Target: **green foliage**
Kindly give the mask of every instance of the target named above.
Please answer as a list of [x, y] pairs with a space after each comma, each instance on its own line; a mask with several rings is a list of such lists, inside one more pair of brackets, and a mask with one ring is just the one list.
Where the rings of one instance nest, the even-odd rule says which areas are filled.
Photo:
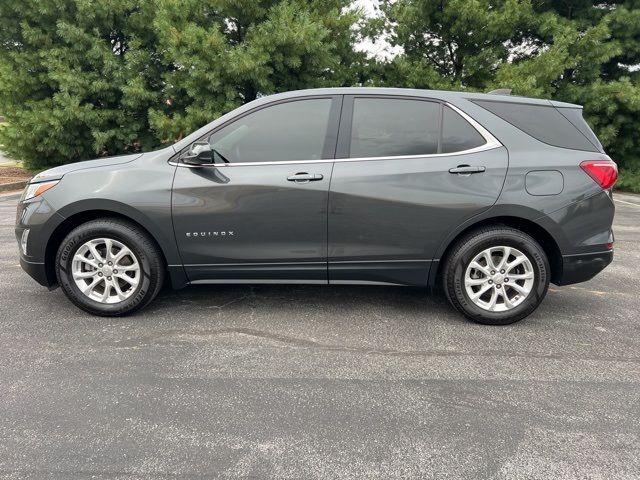
[[[32, 169], [94, 157], [149, 149], [170, 143], [224, 113], [259, 96], [287, 90], [325, 86], [368, 85], [481, 91], [508, 86], [516, 94], [557, 99], [584, 105], [584, 114], [613, 158], [627, 171], [640, 170], [640, 135], [640, 1], [634, 0], [591, 2], [584, 0], [380, 0], [379, 16], [364, 21], [353, 0], [37, 0], [0, 0], [0, 109], [9, 124], [0, 130], [0, 143], [11, 157], [24, 159]], [[384, 38], [403, 52], [387, 60], [368, 58], [354, 46], [362, 37]]]
[[[629, 192], [636, 193], [640, 194], [640, 169], [626, 169], [620, 171], [618, 180], [615, 187], [617, 190]], [[635, 165], [640, 164], [640, 162], [636, 162]]]
[[290, 90], [326, 86], [339, 86], [352, 83], [350, 68], [358, 59], [364, 57], [353, 52], [354, 34], [352, 27], [359, 18], [359, 12], [343, 12], [351, 1], [337, 0], [326, 0], [314, 2], [299, 0], [282, 1], [222, 0], [207, 3], [200, 0], [160, 0], [154, 23], [155, 30], [166, 34], [159, 37], [159, 48], [165, 61], [175, 66], [163, 73], [162, 80], [166, 87], [167, 102], [150, 110], [151, 123], [162, 138], [173, 139], [178, 138], [228, 111], [261, 95]]
[[431, 0], [382, 0], [381, 9], [386, 21], [381, 24], [381, 34], [387, 34], [391, 44], [403, 47], [404, 54], [390, 63], [385, 83], [396, 84], [404, 79], [403, 84], [418, 88], [440, 88], [459, 89], [484, 87], [495, 75], [496, 66], [506, 61], [509, 57], [514, 38], [518, 41], [525, 33], [525, 29], [532, 21], [533, 9], [529, 1], [509, 0], [496, 1], [488, 0], [453, 0], [436, 2]]
[[640, 110], [640, 4], [637, 0], [602, 2], [589, 2], [581, 0], [534, 1], [530, 0], [382, 0], [381, 16], [370, 22], [368, 34], [375, 38], [386, 35], [394, 46], [402, 47], [405, 53], [378, 67], [379, 74], [372, 83], [380, 85], [483, 91], [499, 88], [512, 88], [514, 94], [556, 99], [584, 105], [584, 114], [613, 158], [623, 167], [638, 166]]
[[237, 106], [258, 96], [290, 89], [350, 84], [354, 81], [351, 67], [363, 62], [364, 56], [353, 51], [355, 32], [353, 26], [359, 19], [359, 12], [348, 8], [350, 0], [163, 0], [0, 0], [0, 110], [10, 124], [0, 132], [0, 143], [11, 157], [24, 159], [28, 167], [39, 168], [94, 157], [149, 149], [175, 140]]

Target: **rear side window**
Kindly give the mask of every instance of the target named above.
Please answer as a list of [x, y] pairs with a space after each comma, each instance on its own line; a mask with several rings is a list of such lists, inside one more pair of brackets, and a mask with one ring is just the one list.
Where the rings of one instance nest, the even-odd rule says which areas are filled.
[[443, 121], [441, 153], [449, 153], [467, 150], [478, 147], [486, 143], [486, 141], [482, 135], [460, 115], [450, 108], [445, 106], [443, 112]]
[[541, 142], [558, 147], [596, 152], [601, 150], [588, 137], [557, 109], [552, 106], [486, 101], [476, 100], [475, 103], [490, 111]]
[[354, 98], [354, 105], [350, 149], [350, 157], [357, 158], [395, 156], [414, 155], [426, 155], [438, 153], [438, 148], [440, 132], [440, 116], [441, 108], [439, 103], [427, 101], [404, 99], [382, 98]]
[[566, 108], [558, 108], [558, 111], [564, 116], [582, 133], [587, 137], [592, 144], [597, 147], [599, 151], [603, 151], [602, 145], [583, 117], [581, 108]]

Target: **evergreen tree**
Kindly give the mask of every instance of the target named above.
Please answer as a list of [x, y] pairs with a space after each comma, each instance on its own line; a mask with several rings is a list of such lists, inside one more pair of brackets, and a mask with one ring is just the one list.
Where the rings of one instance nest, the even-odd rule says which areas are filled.
[[258, 96], [296, 88], [350, 84], [351, 65], [357, 65], [362, 55], [353, 51], [355, 26], [360, 14], [350, 7], [350, 0], [106, 0], [0, 0], [0, 109], [9, 125], [0, 130], [0, 144], [9, 156], [25, 160], [28, 167], [40, 168], [99, 156], [139, 151], [171, 142], [233, 108]]
[[640, 0], [613, 2], [589, 2], [585, 0], [439, 0], [382, 0], [381, 15], [370, 23], [368, 32], [375, 37], [386, 35], [392, 45], [402, 47], [403, 53], [379, 67], [375, 84], [424, 88], [462, 89], [486, 91], [496, 88], [512, 88], [515, 94], [557, 99], [584, 105], [584, 114], [613, 158], [624, 168], [640, 167], [640, 141], [636, 132], [640, 124]]
[[200, 0], [160, 0], [160, 6], [154, 25], [160, 39], [159, 46], [164, 61], [172, 65], [162, 76], [167, 102], [152, 109], [150, 118], [155, 129], [166, 139], [178, 138], [222, 114], [261, 95], [306, 88], [350, 85], [355, 79], [351, 70], [364, 55], [353, 52], [355, 33], [352, 28], [359, 17], [358, 11], [348, 11], [351, 0], [290, 1], [222, 0], [204, 3]]
[[386, 83], [420, 88], [471, 89], [483, 89], [494, 78], [497, 68], [513, 55], [513, 50], [521, 41], [533, 20], [533, 9], [530, 2], [517, 0], [444, 0], [440, 1], [424, 0], [381, 0], [380, 7], [382, 17], [372, 22], [378, 29], [377, 36], [387, 36], [388, 41], [394, 46], [402, 47], [403, 53], [390, 62], [382, 80]]

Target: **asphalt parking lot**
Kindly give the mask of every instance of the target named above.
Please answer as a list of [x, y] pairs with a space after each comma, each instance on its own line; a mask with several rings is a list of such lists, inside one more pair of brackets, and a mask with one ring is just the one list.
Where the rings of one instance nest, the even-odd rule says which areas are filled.
[[344, 478], [399, 477], [493, 479], [640, 479], [640, 196], [616, 195], [616, 258], [612, 265], [593, 281], [570, 287], [554, 287], [535, 315], [508, 328], [473, 325], [454, 313], [443, 298], [429, 297], [419, 289], [380, 287], [267, 286], [206, 286], [163, 292], [149, 308], [132, 317], [115, 319], [94, 318], [74, 308], [59, 290], [48, 292], [20, 270], [13, 229], [16, 199], [0, 198], [0, 478], [206, 478], [215, 477]]

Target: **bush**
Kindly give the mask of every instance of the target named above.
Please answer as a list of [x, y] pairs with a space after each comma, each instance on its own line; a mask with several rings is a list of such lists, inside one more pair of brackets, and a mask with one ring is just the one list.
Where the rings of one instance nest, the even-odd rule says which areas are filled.
[[620, 171], [618, 180], [615, 187], [616, 190], [629, 192], [636, 193], [640, 193], [640, 169], [626, 169]]

